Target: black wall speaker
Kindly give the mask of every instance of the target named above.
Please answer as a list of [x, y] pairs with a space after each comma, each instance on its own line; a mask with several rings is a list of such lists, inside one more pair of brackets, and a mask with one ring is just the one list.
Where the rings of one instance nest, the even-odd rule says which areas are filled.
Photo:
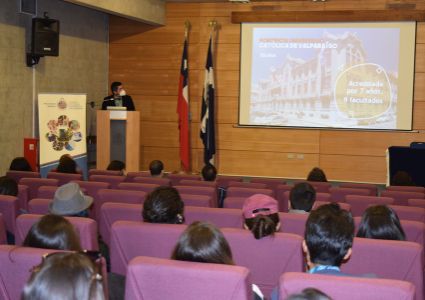
[[32, 18], [32, 32], [31, 53], [32, 55], [41, 56], [59, 56], [59, 20], [57, 20], [46, 18]]

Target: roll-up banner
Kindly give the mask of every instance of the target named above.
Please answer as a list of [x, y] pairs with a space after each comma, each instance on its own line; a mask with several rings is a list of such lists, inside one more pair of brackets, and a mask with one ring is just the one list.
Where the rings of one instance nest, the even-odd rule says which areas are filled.
[[87, 178], [87, 160], [86, 137], [86, 94], [39, 93], [38, 98], [39, 126], [40, 148], [40, 172], [42, 177], [46, 177], [48, 172], [57, 167], [60, 157], [65, 154], [69, 155], [76, 161], [79, 171], [83, 172], [85, 178]]

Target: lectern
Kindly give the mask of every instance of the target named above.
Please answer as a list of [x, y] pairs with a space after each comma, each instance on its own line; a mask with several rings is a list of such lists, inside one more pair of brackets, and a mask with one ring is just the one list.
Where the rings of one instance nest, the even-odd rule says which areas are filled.
[[127, 171], [138, 171], [140, 167], [140, 113], [136, 111], [109, 111], [99, 110], [97, 113], [97, 169], [106, 169], [109, 163], [113, 160], [119, 160], [125, 162]]

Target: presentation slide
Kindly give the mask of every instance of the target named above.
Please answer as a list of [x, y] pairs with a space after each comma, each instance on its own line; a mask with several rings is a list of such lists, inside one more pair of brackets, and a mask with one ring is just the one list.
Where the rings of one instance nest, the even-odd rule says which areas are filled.
[[241, 58], [241, 71], [239, 121], [239, 125], [361, 129], [384, 130], [412, 130], [414, 66], [416, 22], [381, 22], [379, 23], [326, 23], [272, 24], [242, 23]]

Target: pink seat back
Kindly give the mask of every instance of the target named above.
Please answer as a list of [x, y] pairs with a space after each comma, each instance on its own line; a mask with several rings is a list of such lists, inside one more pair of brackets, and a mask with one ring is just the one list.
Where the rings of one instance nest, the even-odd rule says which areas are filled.
[[180, 185], [180, 181], [183, 180], [201, 181], [201, 177], [200, 175], [190, 174], [173, 174], [169, 173], [171, 174], [167, 174], [167, 178], [170, 179], [171, 183], [171, 185], [175, 186], [176, 185]]
[[[58, 186], [41, 186], [38, 188], [37, 197], [38, 198], [53, 199], [57, 189], [58, 189]], [[86, 188], [81, 188], [81, 191], [85, 194], [87, 194], [87, 191], [84, 189]]]
[[[89, 250], [98, 251], [99, 247], [97, 237], [97, 225], [95, 221], [91, 219], [87, 218], [75, 217], [66, 217], [67, 220], [73, 225], [77, 232], [80, 238], [80, 243], [82, 248]], [[24, 214], [19, 216], [16, 220], [16, 225], [15, 244], [21, 246], [27, 234], [31, 228], [34, 223], [38, 222], [43, 215], [29, 214]]]
[[111, 271], [118, 274], [125, 275], [127, 271], [127, 266], [130, 260], [137, 256], [148, 256], [162, 258], [169, 258], [175, 245], [183, 231], [186, 229], [186, 225], [180, 224], [155, 224], [140, 222], [122, 221], [118, 221], [112, 224], [111, 232], [110, 251], [111, 267]]
[[288, 212], [289, 208], [289, 204], [287, 200], [289, 198], [285, 198], [285, 192], [289, 191], [291, 190], [293, 186], [287, 185], [281, 184], [283, 185], [278, 185], [275, 190], [276, 196], [277, 197], [275, 197], [279, 204], [279, 211], [282, 212]]
[[151, 175], [149, 171], [141, 171], [139, 172], [128, 172], [126, 175], [126, 182], [133, 182], [135, 177], [151, 177]]
[[181, 194], [180, 195], [182, 200], [185, 204], [185, 206], [189, 206], [206, 207], [214, 207], [216, 206], [211, 196], [203, 195], [182, 194]]
[[276, 191], [276, 190], [279, 185], [286, 184], [286, 182], [284, 179], [278, 178], [251, 178], [250, 181], [252, 183], [261, 183], [266, 184], [266, 188], [269, 189]]
[[[315, 209], [319, 207], [320, 206], [331, 203], [330, 201], [315, 201], [314, 206], [313, 204], [313, 209]], [[350, 212], [351, 210], [351, 205], [347, 203], [345, 203], [341, 202], [343, 203], [339, 203], [337, 204], [341, 207], [339, 208], [346, 210]]]
[[115, 189], [119, 188], [118, 187], [118, 184], [124, 181], [126, 177], [122, 176], [101, 175], [100, 175], [92, 175], [89, 177], [89, 181], [101, 182], [105, 182], [110, 184], [110, 188]]
[[368, 274], [375, 274], [378, 278], [402, 280], [410, 282], [416, 286], [416, 299], [423, 299], [423, 272], [424, 268], [423, 255], [423, 246], [416, 243], [404, 241], [375, 240], [373, 239], [355, 238], [353, 245], [352, 255], [348, 262], [341, 266], [342, 272], [355, 275]]
[[123, 182], [118, 185], [118, 189], [123, 190], [131, 190], [142, 191], [148, 194], [161, 185], [155, 184], [141, 183], [127, 182]]
[[262, 194], [274, 197], [274, 193], [272, 190], [268, 189], [254, 189], [250, 188], [234, 187], [229, 187], [227, 190], [227, 197], [249, 197], [255, 194]]
[[370, 193], [369, 195], [372, 196], [377, 196], [378, 192], [378, 186], [374, 184], [358, 183], [341, 183], [339, 186], [339, 187], [344, 188], [355, 188], [364, 189], [368, 189]]
[[385, 197], [389, 197], [394, 199], [394, 205], [408, 205], [408, 199], [423, 199], [425, 198], [425, 194], [423, 193], [414, 192], [396, 191], [390, 190], [386, 190], [381, 192], [381, 196]]
[[228, 187], [239, 187], [257, 189], [266, 189], [267, 187], [268, 186], [264, 183], [260, 183], [244, 182], [237, 182], [233, 181], [235, 182], [229, 182]]
[[20, 171], [12, 171], [10, 170], [6, 172], [6, 176], [15, 180], [17, 184], [21, 182], [19, 181], [23, 178], [41, 178], [41, 176], [39, 172]]
[[6, 244], [7, 242], [6, 230], [6, 226], [5, 221], [2, 214], [0, 212], [0, 244]]
[[82, 180], [83, 178], [82, 174], [73, 174], [54, 172], [48, 172], [47, 177], [47, 178], [52, 179], [57, 179], [58, 181], [58, 186], [64, 185], [65, 184], [71, 181], [78, 180]]
[[171, 186], [171, 182], [170, 179], [166, 178], [154, 177], [135, 177], [132, 182], [143, 183], [152, 184], [156, 184], [162, 186]]
[[385, 197], [371, 196], [353, 195], [347, 195], [346, 198], [346, 203], [350, 204], [351, 206], [351, 210], [352, 214], [354, 217], [361, 216], [366, 209], [370, 206], [379, 205], [389, 205], [394, 203], [394, 199], [393, 198]]
[[18, 209], [19, 211], [17, 197], [5, 195], [0, 195], [0, 213], [2, 213], [5, 222], [6, 230], [13, 234], [15, 234], [15, 230], [16, 226], [15, 220], [18, 214]]
[[56, 179], [36, 178], [23, 178], [20, 180], [20, 184], [28, 186], [29, 197], [29, 201], [30, 200], [37, 197], [38, 189], [41, 186], [58, 186], [58, 180]]
[[333, 276], [331, 281], [329, 275], [300, 273], [289, 272], [281, 275], [279, 282], [279, 289], [280, 299], [286, 299], [289, 295], [299, 293], [306, 288], [315, 288], [325, 293], [332, 299], [368, 300], [385, 299], [413, 300], [415, 296], [415, 286], [409, 282], [397, 280], [370, 278], [349, 277], [339, 276]]
[[126, 279], [125, 299], [140, 300], [148, 299], [152, 300], [175, 299], [198, 300], [198, 299], [209, 300], [223, 299], [242, 300], [248, 300], [252, 299], [251, 285], [249, 281], [249, 270], [243, 267], [237, 266], [179, 261], [142, 256], [134, 258], [129, 264]]
[[27, 211], [28, 209], [29, 194], [29, 190], [28, 186], [19, 184], [18, 187], [18, 206], [20, 210]]
[[386, 190], [394, 191], [398, 191], [411, 192], [425, 193], [425, 187], [419, 186], [389, 186], [385, 188], [387, 189]]
[[425, 208], [425, 199], [408, 199], [408, 206], [418, 207]]
[[254, 284], [257, 284], [266, 297], [269, 297], [274, 287], [278, 285], [279, 278], [281, 274], [289, 271], [300, 272], [304, 271], [304, 260], [301, 248], [302, 238], [296, 235], [278, 232], [271, 236], [265, 237], [259, 240], [255, 239], [252, 233], [248, 230], [232, 228], [223, 228], [222, 231], [232, 250], [233, 257], [235, 264], [249, 269], [251, 274], [251, 279]]
[[122, 171], [110, 170], [106, 170], [90, 169], [88, 172], [89, 176], [94, 175], [99, 175], [116, 176], [121, 176], [123, 175]]
[[401, 220], [409, 220], [414, 221], [425, 222], [425, 210], [424, 208], [414, 207], [405, 206], [393, 205], [388, 205], [396, 212], [398, 216]]
[[307, 219], [309, 215], [308, 213], [303, 214], [293, 213], [284, 213], [280, 212], [279, 215], [281, 224], [280, 231], [286, 233], [296, 234], [301, 236], [303, 237], [304, 236], [305, 226]]
[[183, 194], [190, 195], [202, 195], [209, 196], [211, 199], [210, 207], [217, 207], [217, 189], [213, 187], [197, 186], [183, 186], [177, 185], [173, 187], [175, 187], [182, 196]]
[[243, 180], [243, 177], [237, 176], [232, 176], [218, 175], [216, 180], [219, 188], [227, 189], [230, 182], [239, 182]]
[[334, 188], [330, 188], [331, 200], [335, 202], [346, 202], [345, 197], [348, 195], [358, 195], [369, 196], [371, 192], [367, 189], [353, 188], [340, 188], [336, 187]]
[[224, 208], [241, 209], [242, 209], [243, 205], [245, 201], [248, 197], [234, 197], [230, 196], [232, 197], [227, 197], [224, 199], [223, 206]]
[[99, 197], [98, 201], [94, 203], [96, 214], [96, 219], [99, 223], [100, 217], [100, 209], [103, 204], [107, 202], [123, 203], [134, 204], [143, 204], [147, 193], [140, 191], [119, 190], [109, 189], [103, 189], [98, 192]]
[[217, 183], [216, 181], [212, 181], [194, 180], [180, 180], [179, 184], [177, 185], [184, 186], [198, 186], [211, 187], [217, 189]]
[[51, 198], [33, 198], [28, 204], [28, 212], [31, 214], [42, 214], [40, 215], [48, 214], [49, 212], [49, 205], [52, 200]]
[[332, 186], [332, 184], [328, 182], [309, 181], [303, 180], [296, 180], [295, 182], [294, 180], [294, 185], [298, 183], [305, 182], [311, 184], [318, 194], [319, 193], [329, 193]]
[[237, 228], [242, 228], [243, 222], [242, 211], [239, 209], [217, 208], [191, 207], [185, 207], [185, 223], [190, 224], [196, 221], [206, 221], [211, 223], [220, 228], [226, 227]]

